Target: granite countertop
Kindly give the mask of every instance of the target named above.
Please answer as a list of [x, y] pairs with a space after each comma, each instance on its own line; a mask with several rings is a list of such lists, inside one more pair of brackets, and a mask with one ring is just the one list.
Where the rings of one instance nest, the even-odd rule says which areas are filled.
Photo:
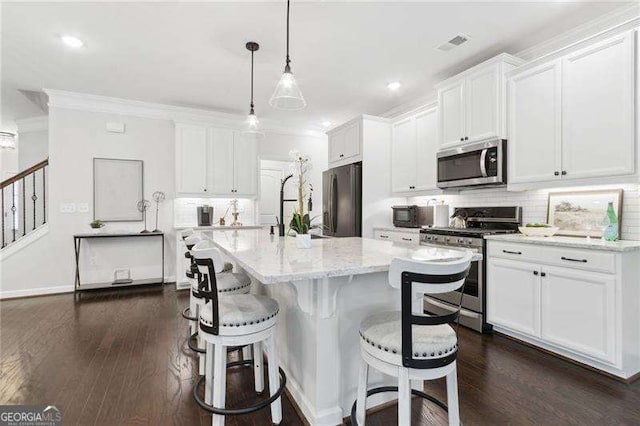
[[377, 230], [382, 231], [399, 232], [417, 234], [421, 233], [420, 232], [421, 228], [409, 228], [390, 226], [383, 227], [377, 226], [379, 227], [373, 227], [374, 232], [375, 231]]
[[[422, 260], [445, 260], [458, 258], [462, 256], [464, 249], [451, 249], [436, 247], [416, 246], [356, 237], [346, 238], [329, 238], [313, 239], [311, 249], [297, 249], [295, 237], [278, 237], [262, 230], [249, 230], [241, 232], [213, 230], [205, 233], [223, 252], [251, 275], [264, 284], [310, 279], [355, 275], [388, 271], [391, 261], [397, 257], [410, 258]], [[474, 260], [482, 258], [480, 254], [476, 254]]]
[[506, 235], [487, 235], [484, 239], [508, 242], [533, 244], [596, 250], [623, 252], [630, 251], [640, 250], [640, 241], [624, 240], [613, 242], [609, 242], [599, 239], [594, 238], [590, 239], [575, 237], [551, 236], [553, 237], [529, 237], [522, 234], [510, 234]]
[[267, 228], [267, 225], [255, 225], [231, 226], [227, 225], [223, 226], [218, 225], [206, 226], [197, 226], [179, 225], [175, 225], [173, 229], [180, 230], [191, 228], [195, 230], [253, 230]]

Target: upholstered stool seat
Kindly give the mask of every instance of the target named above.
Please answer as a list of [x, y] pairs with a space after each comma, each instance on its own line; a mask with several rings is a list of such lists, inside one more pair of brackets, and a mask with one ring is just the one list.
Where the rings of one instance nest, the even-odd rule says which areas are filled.
[[[244, 294], [250, 292], [251, 280], [249, 276], [243, 273], [222, 272], [222, 273], [217, 274], [217, 289], [219, 294]], [[199, 292], [197, 280], [192, 281], [192, 291], [197, 293]]]
[[[361, 340], [367, 344], [362, 347], [375, 356], [385, 358], [387, 362], [402, 366], [402, 339], [401, 312], [397, 311], [375, 313], [362, 321], [359, 332]], [[449, 324], [440, 324], [428, 327], [415, 327], [413, 334], [413, 356], [417, 359], [432, 359], [446, 356], [457, 350], [457, 339], [455, 331]]]
[[[277, 301], [268, 297], [249, 294], [237, 294], [239, 295], [227, 296], [221, 295], [218, 299], [219, 330], [217, 335], [232, 335], [254, 333], [267, 329], [275, 324], [279, 308]], [[200, 310], [200, 326], [203, 331], [212, 332], [214, 324], [213, 322], [211, 304], [207, 304]]]

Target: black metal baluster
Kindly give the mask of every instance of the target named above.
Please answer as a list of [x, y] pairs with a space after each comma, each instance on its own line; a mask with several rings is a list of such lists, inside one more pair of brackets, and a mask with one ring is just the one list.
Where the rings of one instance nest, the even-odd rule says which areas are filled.
[[47, 223], [46, 222], [47, 217], [46, 204], [46, 176], [45, 174], [46, 166], [42, 168], [43, 182], [43, 224]]
[[12, 229], [13, 237], [12, 243], [16, 241], [16, 213], [17, 209], [15, 203], [15, 182], [13, 182], [12, 185], [12, 208], [11, 206], [12, 214], [12, 221], [11, 225]]
[[23, 188], [22, 195], [22, 203], [23, 209], [22, 207], [23, 221], [23, 233], [22, 237], [26, 235], [26, 176], [22, 178], [22, 190]]
[[5, 208], [4, 199], [4, 188], [1, 188], [1, 196], [0, 194], [1, 201], [0, 199], [1, 205], [1, 213], [2, 219], [1, 217], [2, 225], [2, 245], [3, 249], [6, 245], [5, 240], [5, 215], [4, 206]]
[[36, 172], [34, 172], [33, 175], [33, 194], [31, 198], [33, 202], [33, 225], [32, 230], [35, 230], [36, 226], [36, 201], [38, 197], [37, 198], [36, 191]]

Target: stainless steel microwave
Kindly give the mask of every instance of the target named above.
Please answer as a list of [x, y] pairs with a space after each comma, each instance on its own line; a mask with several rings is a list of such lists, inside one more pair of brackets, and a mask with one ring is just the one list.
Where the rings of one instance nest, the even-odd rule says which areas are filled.
[[453, 188], [464, 188], [491, 185], [503, 185], [507, 184], [506, 161], [506, 140], [495, 139], [488, 141], [468, 144], [463, 146], [439, 151], [437, 155], [437, 186], [442, 189]]

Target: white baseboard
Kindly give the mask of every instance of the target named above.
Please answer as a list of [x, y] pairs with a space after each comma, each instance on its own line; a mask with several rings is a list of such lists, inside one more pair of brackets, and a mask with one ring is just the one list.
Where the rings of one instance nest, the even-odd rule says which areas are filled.
[[24, 297], [39, 296], [44, 295], [66, 293], [70, 293], [74, 291], [74, 285], [67, 285], [65, 286], [61, 286], [40, 288], [19, 290], [9, 291], [0, 291], [0, 300]]

